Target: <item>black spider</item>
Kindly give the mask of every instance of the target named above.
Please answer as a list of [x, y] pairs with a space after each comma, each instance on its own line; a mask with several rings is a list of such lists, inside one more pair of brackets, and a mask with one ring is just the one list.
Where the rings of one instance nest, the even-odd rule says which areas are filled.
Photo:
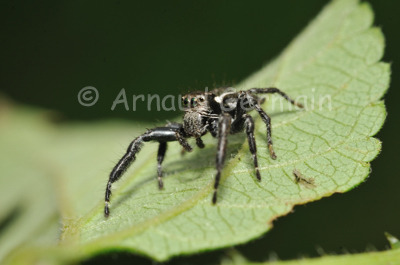
[[198, 147], [204, 148], [204, 144], [201, 137], [209, 131], [213, 137], [218, 137], [218, 142], [216, 160], [216, 166], [217, 172], [215, 177], [214, 192], [211, 203], [215, 204], [217, 200], [217, 191], [225, 158], [228, 134], [234, 134], [245, 130], [247, 135], [249, 147], [252, 154], [257, 180], [261, 181], [261, 177], [258, 167], [256, 146], [254, 134], [254, 123], [253, 119], [247, 112], [255, 109], [261, 117], [261, 118], [266, 125], [268, 146], [271, 158], [276, 159], [275, 153], [273, 149], [271, 135], [271, 123], [270, 118], [267, 114], [261, 107], [263, 99], [258, 99], [257, 94], [277, 93], [294, 105], [303, 108], [303, 104], [297, 103], [283, 92], [276, 88], [255, 88], [245, 91], [234, 91], [221, 88], [208, 92], [196, 92], [188, 94], [182, 97], [182, 102], [184, 107], [185, 113], [183, 120], [183, 124], [177, 123], [170, 123], [163, 127], [159, 127], [148, 130], [142, 135], [133, 140], [129, 146], [125, 154], [119, 161], [112, 171], [107, 184], [105, 195], [105, 206], [104, 213], [107, 218], [109, 215], [109, 204], [112, 183], [118, 180], [127, 169], [130, 164], [135, 160], [136, 155], [140, 150], [144, 142], [153, 141], [158, 141], [159, 145], [157, 158], [158, 166], [158, 179], [159, 189], [163, 188], [161, 165], [163, 161], [167, 147], [167, 142], [172, 141], [178, 141], [181, 146], [187, 151], [192, 151], [192, 147], [187, 143], [186, 138], [194, 137]]

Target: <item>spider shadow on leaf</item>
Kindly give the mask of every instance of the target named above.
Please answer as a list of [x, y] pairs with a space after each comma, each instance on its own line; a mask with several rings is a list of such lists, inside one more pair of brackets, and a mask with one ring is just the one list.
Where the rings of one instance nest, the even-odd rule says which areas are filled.
[[[164, 173], [165, 171], [165, 177], [172, 177], [176, 175], [180, 176], [180, 174], [186, 171], [193, 171], [198, 173], [196, 177], [192, 176], [182, 178], [179, 180], [183, 183], [189, 182], [197, 179], [203, 177], [203, 173], [204, 169], [210, 169], [215, 170], [216, 141], [210, 137], [206, 144], [206, 147], [202, 149], [196, 148], [190, 153], [185, 154], [179, 159], [172, 160], [172, 158], [166, 163]], [[226, 155], [227, 157], [225, 164], [226, 166], [228, 164], [230, 159], [234, 158], [238, 153], [245, 139], [245, 137], [241, 134], [229, 135], [229, 142]], [[216, 174], [213, 170], [212, 175]]]

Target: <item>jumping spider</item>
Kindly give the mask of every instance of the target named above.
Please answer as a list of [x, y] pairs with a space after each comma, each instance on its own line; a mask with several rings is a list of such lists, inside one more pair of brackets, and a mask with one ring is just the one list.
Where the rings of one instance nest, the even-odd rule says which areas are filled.
[[135, 159], [144, 142], [154, 141], [158, 141], [159, 145], [157, 158], [158, 166], [158, 181], [159, 189], [163, 189], [162, 172], [161, 165], [164, 159], [167, 147], [167, 142], [176, 141], [187, 151], [192, 151], [192, 147], [188, 143], [186, 138], [195, 137], [198, 148], [204, 148], [204, 144], [201, 137], [209, 131], [213, 137], [218, 138], [216, 161], [216, 172], [212, 202], [215, 205], [217, 201], [217, 192], [225, 158], [227, 143], [227, 135], [237, 133], [245, 130], [253, 160], [257, 180], [260, 181], [261, 177], [258, 167], [257, 154], [254, 132], [254, 123], [253, 119], [247, 112], [255, 109], [261, 117], [266, 126], [269, 152], [272, 159], [276, 159], [271, 137], [271, 122], [270, 118], [264, 110], [260, 106], [264, 99], [257, 98], [257, 94], [268, 94], [277, 93], [294, 105], [303, 108], [302, 104], [296, 102], [283, 92], [276, 88], [253, 88], [249, 90], [237, 92], [223, 88], [219, 88], [209, 92], [196, 92], [190, 93], [182, 97], [182, 101], [185, 113], [183, 119], [183, 124], [179, 123], [169, 123], [165, 126], [148, 130], [143, 134], [132, 141], [125, 154], [119, 161], [113, 169], [109, 177], [105, 194], [105, 206], [104, 213], [107, 218], [110, 214], [109, 205], [112, 183], [118, 180]]

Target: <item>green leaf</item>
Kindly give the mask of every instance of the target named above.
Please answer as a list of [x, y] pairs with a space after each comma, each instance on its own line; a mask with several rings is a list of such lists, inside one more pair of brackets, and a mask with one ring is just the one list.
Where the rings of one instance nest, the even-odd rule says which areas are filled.
[[[163, 167], [165, 174], [163, 191], [158, 191], [156, 176], [156, 158], [157, 144], [146, 144], [130, 169], [119, 182], [114, 185], [110, 218], [103, 218], [104, 191], [110, 169], [124, 152], [129, 141], [153, 125], [109, 122], [55, 126], [44, 121], [43, 115], [30, 110], [16, 111], [10, 108], [0, 120], [0, 162], [6, 173], [0, 179], [0, 191], [6, 193], [6, 203], [0, 207], [0, 221], [14, 212], [12, 222], [7, 222], [0, 236], [0, 258], [8, 256], [7, 260], [18, 264], [29, 263], [44, 256], [51, 260], [71, 261], [85, 258], [97, 253], [113, 250], [124, 250], [142, 254], [161, 261], [177, 255], [195, 253], [247, 242], [267, 232], [273, 220], [290, 212], [295, 205], [307, 203], [335, 193], [348, 191], [365, 180], [370, 170], [369, 162], [380, 152], [380, 142], [372, 137], [382, 126], [386, 115], [384, 105], [380, 99], [388, 87], [390, 75], [390, 65], [380, 62], [384, 47], [384, 39], [380, 30], [372, 27], [373, 15], [370, 5], [354, 0], [337, 0], [329, 4], [315, 20], [271, 63], [238, 85], [236, 89], [275, 86], [305, 104], [306, 110], [294, 109], [274, 95], [269, 97], [263, 107], [271, 115], [274, 145], [278, 159], [270, 159], [267, 146], [265, 126], [257, 116], [256, 136], [262, 182], [256, 182], [251, 158], [244, 133], [229, 138], [228, 154], [216, 206], [211, 206], [211, 195], [215, 172], [216, 140], [208, 136], [204, 138], [206, 148], [181, 156], [181, 149], [177, 143], [170, 144]], [[58, 216], [62, 221], [62, 230], [58, 247], [54, 246], [56, 240]], [[296, 170], [301, 175], [302, 181], [297, 181], [292, 173]], [[32, 251], [30, 246], [42, 246], [38, 251]], [[44, 246], [52, 246], [51, 251]]]
[[396, 249], [400, 248], [400, 241], [394, 236], [387, 232], [385, 232], [386, 239], [389, 241], [391, 248]]
[[330, 255], [317, 258], [302, 259], [296, 260], [285, 261], [265, 262], [252, 262], [247, 260], [239, 254], [235, 253], [228, 259], [227, 257], [222, 263], [222, 265], [266, 265], [270, 264], [279, 265], [299, 265], [303, 264], [312, 265], [351, 265], [355, 264], [372, 265], [399, 264], [400, 256], [400, 249], [393, 249], [389, 250], [380, 252], [373, 252], [353, 254], [339, 255]]
[[52, 128], [43, 120], [43, 116], [32, 117], [25, 114], [25, 111], [15, 111], [0, 101], [0, 167], [3, 171], [0, 180], [0, 192], [2, 196], [2, 202], [0, 206], [0, 262], [12, 250], [26, 244], [41, 244], [45, 245], [52, 244], [57, 240], [60, 220], [54, 187], [57, 175], [52, 173], [53, 169], [48, 163], [47, 157], [43, 154], [48, 146], [46, 138], [53, 136]]

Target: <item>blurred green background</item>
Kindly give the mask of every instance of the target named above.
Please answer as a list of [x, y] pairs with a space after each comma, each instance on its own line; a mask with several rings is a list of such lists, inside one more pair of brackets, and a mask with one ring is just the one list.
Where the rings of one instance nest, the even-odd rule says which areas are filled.
[[[185, 1], [161, 1], [143, 2], [121, 1], [12, 1], [4, 0], [0, 2], [0, 87], [2, 95], [16, 102], [56, 110], [62, 115], [64, 122], [87, 121], [110, 119], [145, 120], [161, 125], [165, 120], [180, 116], [179, 112], [148, 111], [145, 103], [138, 101], [136, 111], [126, 111], [121, 104], [111, 111], [112, 103], [121, 89], [125, 88], [130, 104], [132, 95], [146, 94], [175, 95], [189, 91], [224, 85], [234, 85], [258, 69], [281, 52], [287, 45], [329, 1], [316, 0], [300, 1], [291, 0], [242, 2], [214, 1], [191, 2]], [[320, 255], [322, 251], [326, 253], [360, 252], [370, 249], [386, 249], [388, 244], [384, 236], [385, 231], [400, 237], [400, 182], [399, 143], [400, 127], [398, 117], [400, 111], [397, 70], [396, 62], [400, 60], [400, 37], [398, 29], [400, 25], [400, 2], [392, 0], [371, 0], [376, 17], [375, 25], [381, 27], [386, 37], [385, 62], [392, 62], [392, 85], [385, 97], [388, 113], [387, 121], [377, 137], [383, 141], [383, 152], [372, 163], [372, 172], [367, 181], [349, 193], [334, 195], [317, 202], [295, 207], [295, 212], [276, 221], [272, 230], [261, 238], [236, 248], [251, 260], [265, 260], [275, 253], [282, 259]], [[76, 98], [78, 93], [84, 86], [95, 86], [99, 92], [99, 101], [92, 107], [81, 106]], [[127, 254], [100, 256], [87, 262], [93, 264], [100, 262], [124, 264], [139, 260], [143, 263], [148, 260]], [[199, 256], [174, 259], [171, 263], [216, 263], [219, 251]]]

